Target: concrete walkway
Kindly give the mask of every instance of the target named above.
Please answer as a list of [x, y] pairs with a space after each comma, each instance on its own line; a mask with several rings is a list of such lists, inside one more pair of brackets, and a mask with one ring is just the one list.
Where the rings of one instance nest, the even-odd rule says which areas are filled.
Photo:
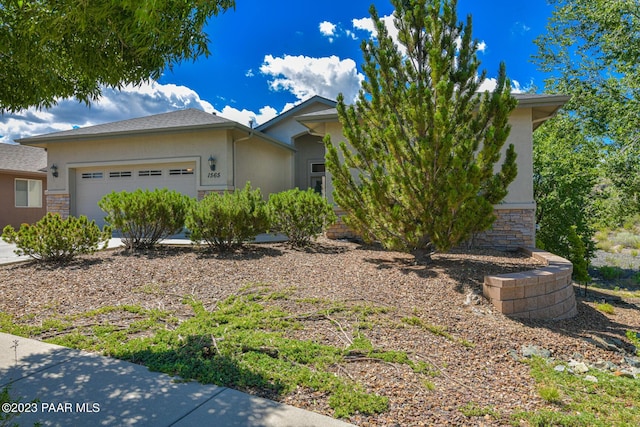
[[[9, 384], [12, 401], [19, 398], [24, 408], [2, 407], [3, 412], [19, 409], [28, 410], [11, 420], [21, 426], [32, 426], [38, 422], [46, 426], [204, 426], [343, 427], [351, 425], [332, 418], [226, 388], [194, 382], [183, 383], [167, 375], [148, 371], [146, 367], [114, 359], [7, 334], [0, 333], [0, 390]], [[37, 398], [39, 402], [29, 404]]]

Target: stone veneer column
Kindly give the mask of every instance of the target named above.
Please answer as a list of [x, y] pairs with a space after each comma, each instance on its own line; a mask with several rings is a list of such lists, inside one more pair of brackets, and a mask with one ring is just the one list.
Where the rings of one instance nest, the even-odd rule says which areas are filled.
[[343, 222], [342, 218], [346, 213], [342, 208], [338, 207], [334, 207], [334, 211], [338, 219], [334, 224], [330, 226], [325, 230], [325, 234], [327, 238], [332, 239], [349, 238], [353, 238], [357, 237], [356, 233], [352, 230]]
[[490, 229], [475, 235], [472, 239], [471, 246], [476, 247], [488, 247], [503, 250], [516, 250], [523, 247], [535, 247], [535, 209], [495, 209], [494, 212], [496, 219]]
[[48, 213], [57, 213], [64, 219], [68, 218], [70, 214], [70, 195], [67, 193], [57, 193], [55, 194], [46, 194], [46, 198], [47, 210]]

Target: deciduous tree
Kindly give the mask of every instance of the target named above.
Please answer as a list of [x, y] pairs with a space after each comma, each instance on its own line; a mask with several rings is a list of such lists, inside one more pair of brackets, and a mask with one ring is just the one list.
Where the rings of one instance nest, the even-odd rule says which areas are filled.
[[234, 0], [197, 0], [183, 1], [161, 0], [124, 0], [120, 1], [96, 0], [79, 2], [67, 0], [0, 0], [0, 111], [14, 111], [29, 107], [50, 107], [60, 98], [74, 97], [87, 103], [99, 96], [101, 86], [116, 87], [131, 83], [136, 84], [148, 79], [157, 79], [165, 69], [180, 62], [208, 54], [208, 38], [202, 29], [209, 18], [236, 5]]

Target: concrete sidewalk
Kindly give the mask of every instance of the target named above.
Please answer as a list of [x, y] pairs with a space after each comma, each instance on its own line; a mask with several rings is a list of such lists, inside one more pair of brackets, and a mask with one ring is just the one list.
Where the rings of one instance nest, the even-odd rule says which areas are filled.
[[[38, 422], [45, 426], [243, 426], [296, 427], [309, 426], [343, 427], [351, 425], [332, 418], [236, 391], [228, 388], [194, 382], [182, 383], [167, 375], [148, 371], [146, 367], [114, 359], [7, 334], [0, 333], [0, 390], [9, 384], [11, 400], [21, 399], [22, 408], [2, 407], [3, 412], [19, 409], [29, 410], [10, 420], [22, 426], [32, 426]], [[30, 405], [35, 398], [40, 401]]]

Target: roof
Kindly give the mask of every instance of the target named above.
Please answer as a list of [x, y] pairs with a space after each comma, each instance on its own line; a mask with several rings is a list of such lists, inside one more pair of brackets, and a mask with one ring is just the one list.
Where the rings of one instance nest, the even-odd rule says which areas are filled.
[[336, 106], [336, 101], [331, 100], [327, 98], [322, 97], [318, 95], [315, 95], [292, 108], [279, 115], [255, 128], [263, 133], [267, 129], [275, 125], [281, 121], [297, 113], [301, 110], [305, 108], [309, 105], [315, 103], [319, 103], [327, 105], [327, 107], [332, 108]]
[[238, 123], [197, 109], [186, 109], [176, 111], [120, 121], [56, 132], [20, 139], [19, 143], [35, 143], [41, 140], [44, 141], [65, 140], [99, 136], [133, 133], [142, 133], [152, 131], [164, 131], [191, 128], [214, 127], [233, 127]]
[[[560, 108], [570, 99], [570, 96], [564, 95], [534, 94], [512, 94], [518, 100], [518, 104], [516, 108], [531, 108], [535, 111], [532, 118], [534, 130], [543, 122], [555, 115]], [[337, 108], [329, 108], [329, 109], [313, 112], [295, 117], [300, 122], [304, 124], [318, 123], [338, 120]]]
[[63, 142], [73, 140], [84, 140], [118, 136], [192, 130], [229, 129], [234, 129], [245, 133], [250, 136], [254, 135], [272, 144], [291, 151], [296, 151], [293, 147], [268, 135], [261, 133], [234, 121], [195, 109], [186, 109], [176, 111], [92, 126], [28, 137], [17, 140], [20, 144], [46, 147], [48, 143]]
[[19, 172], [45, 172], [47, 164], [47, 154], [45, 150], [41, 148], [25, 146], [14, 144], [0, 143], [0, 170], [14, 171]]

